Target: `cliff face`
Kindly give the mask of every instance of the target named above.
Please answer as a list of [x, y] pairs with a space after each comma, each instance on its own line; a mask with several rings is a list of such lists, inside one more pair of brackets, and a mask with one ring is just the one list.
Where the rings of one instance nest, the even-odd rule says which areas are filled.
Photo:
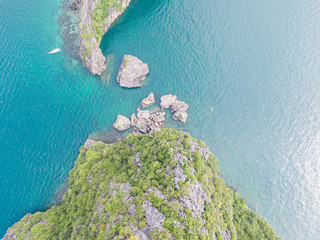
[[223, 180], [219, 177], [218, 162], [202, 141], [197, 141], [188, 134], [182, 133], [172, 129], [165, 129], [145, 135], [132, 134], [122, 142], [108, 145], [90, 140], [82, 147], [74, 168], [70, 172], [70, 181], [69, 188], [64, 197], [65, 202], [46, 211], [29, 214], [9, 229], [4, 239], [221, 239], [225, 240], [236, 239], [279, 239], [267, 222], [246, 207], [245, 201], [226, 185]]
[[83, 0], [80, 6], [80, 21], [79, 25], [81, 38], [80, 43], [80, 55], [83, 63], [93, 74], [97, 75], [101, 75], [106, 69], [106, 59], [103, 55], [99, 45], [101, 41], [102, 36], [106, 33], [110, 26], [115, 20], [119, 15], [121, 15], [126, 8], [129, 4], [131, 0]]

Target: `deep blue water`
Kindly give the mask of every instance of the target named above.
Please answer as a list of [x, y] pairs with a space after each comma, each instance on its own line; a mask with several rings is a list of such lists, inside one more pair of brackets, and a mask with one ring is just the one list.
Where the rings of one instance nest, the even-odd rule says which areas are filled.
[[[190, 131], [194, 137], [205, 140], [220, 161], [221, 174], [228, 184], [237, 190], [246, 200], [248, 205], [268, 221], [283, 239], [318, 240], [320, 235], [320, 50], [320, 2], [315, 0], [226, 1], [194, 0], [171, 1], [167, 0], [133, 0], [131, 5], [104, 37], [101, 46], [105, 55], [109, 55], [109, 71], [111, 75], [109, 83], [92, 76], [76, 61], [70, 61], [65, 53], [48, 56], [47, 52], [64, 44], [58, 27], [59, 1], [15, 1], [1, 0], [0, 5], [0, 235], [4, 234], [6, 229], [29, 212], [45, 209], [53, 202], [75, 160], [79, 148], [91, 133], [106, 138], [112, 138], [115, 134], [111, 126], [118, 113], [129, 116], [139, 107], [140, 100], [152, 91], [158, 99], [162, 94], [173, 93], [190, 105], [188, 123], [183, 125], [168, 121], [168, 125]], [[130, 90], [120, 88], [116, 82], [115, 76], [123, 54], [133, 54], [149, 64], [150, 73], [143, 88]]]

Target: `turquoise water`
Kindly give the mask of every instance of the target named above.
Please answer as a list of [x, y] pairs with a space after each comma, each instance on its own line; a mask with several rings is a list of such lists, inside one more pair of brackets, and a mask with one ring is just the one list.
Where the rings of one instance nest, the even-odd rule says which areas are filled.
[[[227, 183], [238, 191], [246, 199], [248, 206], [265, 218], [283, 239], [293, 239], [318, 240], [320, 235], [320, 114], [320, 50], [318, 45], [320, 38], [320, 2], [315, 0], [301, 1], [296, 0], [286, 1], [215, 1], [205, 0], [195, 3], [191, 0], [172, 1], [166, 0], [135, 0], [103, 39], [101, 46], [105, 55], [109, 55], [110, 82], [91, 76], [77, 61], [71, 61], [65, 54], [47, 55], [48, 51], [64, 45], [58, 27], [59, 1], [11, 1], [0, 1], [0, 212], [0, 235], [4, 234], [7, 228], [27, 213], [42, 210], [53, 204], [78, 153], [78, 149], [91, 133], [108, 140], [116, 135], [111, 126], [118, 113], [129, 116], [136, 110], [141, 99], [152, 91], [158, 99], [162, 94], [173, 93], [190, 105], [188, 122], [184, 125], [169, 121], [168, 125], [191, 132], [194, 137], [204, 139], [221, 162], [221, 173]], [[133, 54], [149, 64], [150, 72], [145, 85], [139, 89], [121, 89], [116, 82], [115, 76], [123, 54]]]

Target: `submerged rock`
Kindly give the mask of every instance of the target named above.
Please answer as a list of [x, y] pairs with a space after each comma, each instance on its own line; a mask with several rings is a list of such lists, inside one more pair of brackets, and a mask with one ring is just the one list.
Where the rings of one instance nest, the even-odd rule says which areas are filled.
[[169, 94], [167, 95], [165, 95], [160, 98], [160, 103], [161, 109], [165, 109], [169, 108], [176, 102], [177, 98], [177, 96]]
[[147, 98], [144, 98], [141, 103], [143, 109], [144, 108], [145, 108], [154, 104], [155, 102], [155, 98], [153, 93], [150, 93]]
[[117, 81], [120, 85], [122, 87], [128, 88], [132, 88], [141, 87], [142, 83], [146, 76], [149, 72], [148, 65], [136, 57], [131, 55], [125, 55], [122, 60], [117, 77]]
[[116, 121], [113, 125], [113, 127], [117, 129], [119, 131], [123, 131], [128, 129], [129, 127], [130, 129], [131, 124], [130, 120], [126, 117], [119, 114]]

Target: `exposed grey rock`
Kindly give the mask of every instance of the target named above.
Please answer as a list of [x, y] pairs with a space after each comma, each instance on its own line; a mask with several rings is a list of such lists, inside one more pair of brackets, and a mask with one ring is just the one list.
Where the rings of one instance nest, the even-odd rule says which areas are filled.
[[158, 112], [156, 113], [151, 115], [149, 119], [154, 122], [161, 122], [165, 121], [164, 115], [165, 117], [165, 112]]
[[142, 119], [143, 120], [138, 119], [138, 120], [134, 126], [134, 130], [135, 132], [144, 134], [148, 132], [148, 126], [146, 120]]
[[133, 204], [132, 206], [131, 204], [128, 210], [129, 215], [131, 216], [135, 213], [136, 209], [136, 205]]
[[185, 175], [183, 170], [180, 166], [180, 164], [178, 164], [174, 169], [174, 175], [175, 187], [178, 189], [180, 189], [180, 187], [178, 183], [181, 181], [185, 182], [187, 175]]
[[150, 111], [146, 110], [147, 111], [142, 111], [142, 110], [138, 112], [137, 115], [137, 116], [139, 120], [144, 120], [142, 119], [147, 120], [150, 118]]
[[129, 191], [133, 188], [129, 185], [131, 184], [127, 182], [123, 183], [120, 184], [120, 189], [122, 192], [129, 193]]
[[174, 224], [175, 227], [182, 227], [184, 230], [185, 228], [184, 224], [183, 224], [179, 222], [175, 221]]
[[184, 162], [183, 161], [184, 159], [188, 161], [187, 157], [183, 155], [179, 152], [175, 154], [174, 153], [173, 158], [174, 160], [178, 161], [179, 164], [183, 166], [184, 166]]
[[84, 148], [87, 150], [90, 149], [93, 144], [97, 142], [96, 141], [92, 139], [90, 139], [88, 138], [84, 144]]
[[138, 120], [138, 119], [135, 114], [132, 114], [131, 117], [131, 126], [134, 126]]
[[165, 113], [163, 112], [157, 112], [157, 113], [150, 115], [150, 117], [148, 121], [147, 120], [148, 128], [148, 132], [157, 131], [161, 129], [163, 125], [165, 118], [164, 119]]
[[188, 104], [184, 103], [186, 102], [179, 101], [177, 101], [173, 103], [171, 107], [172, 112], [184, 112], [189, 108]]
[[[101, 75], [106, 69], [106, 59], [103, 54], [99, 46], [102, 37], [96, 38], [97, 35], [94, 27], [92, 22], [94, 13], [96, 9], [96, 4], [100, 2], [100, 0], [83, 0], [83, 3], [79, 5], [80, 11], [80, 21], [79, 25], [80, 31], [80, 51], [79, 51], [82, 62], [88, 70], [92, 73], [96, 75]], [[109, 11], [108, 17], [104, 19], [104, 23], [103, 33], [107, 32], [110, 26], [115, 20], [120, 15], [121, 15], [126, 8], [129, 4], [131, 0], [117, 0], [121, 7], [110, 6]]]
[[146, 212], [145, 214], [147, 221], [147, 226], [148, 232], [150, 232], [154, 229], [156, 229], [159, 231], [165, 230], [164, 229], [162, 225], [162, 224], [165, 220], [165, 218], [164, 214], [160, 212], [155, 208], [153, 206], [149, 201], [144, 201], [143, 205], [141, 205], [145, 208]]
[[131, 124], [130, 120], [126, 117], [119, 114], [116, 121], [113, 125], [113, 127], [117, 129], [119, 131], [123, 131], [128, 129], [129, 127], [130, 129]]
[[186, 122], [188, 115], [186, 112], [175, 112], [173, 115], [173, 119], [181, 122], [184, 123]]
[[223, 231], [222, 230], [222, 235], [224, 240], [231, 240], [231, 233], [228, 229]]
[[204, 147], [200, 147], [197, 143], [192, 140], [190, 140], [191, 146], [190, 150], [193, 152], [191, 153], [193, 153], [198, 150], [201, 152], [201, 157], [207, 160], [208, 160], [208, 159], [210, 155], [209, 148], [208, 146]]
[[130, 227], [131, 231], [135, 234], [134, 235], [138, 237], [138, 240], [150, 240], [150, 239], [145, 232], [144, 232], [133, 225], [131, 225]]
[[155, 102], [154, 94], [152, 93], [150, 93], [147, 98], [144, 98], [141, 103], [143, 109], [144, 108], [145, 108], [154, 104]]
[[221, 230], [221, 228], [218, 224], [217, 226], [220, 233], [221, 233], [224, 240], [231, 240], [231, 233], [228, 229], [224, 230]]
[[137, 164], [140, 168], [142, 166], [140, 156], [139, 158], [140, 154], [138, 153], [135, 154], [136, 159], [135, 160], [135, 164]]
[[204, 202], [206, 201], [209, 203], [211, 203], [211, 199], [209, 198], [208, 197], [205, 191], [203, 190], [202, 185], [197, 182], [195, 183], [197, 184], [191, 184], [191, 186], [189, 188], [189, 197], [183, 196], [179, 199], [180, 204], [184, 207], [192, 210], [194, 216], [201, 216], [204, 211]]
[[138, 116], [138, 120], [134, 126], [134, 131], [140, 133], [144, 134], [147, 133], [154, 131], [160, 130], [162, 128], [164, 120], [166, 119], [164, 117], [165, 113], [163, 112], [159, 112], [150, 115], [150, 112], [148, 111], [144, 111], [140, 110], [137, 115]]
[[177, 96], [169, 94], [167, 95], [165, 95], [160, 98], [160, 103], [161, 109], [165, 109], [169, 108], [176, 102], [177, 98]]
[[10, 229], [5, 235], [2, 239], [3, 240], [8, 240], [17, 239], [17, 237], [15, 233], [14, 233], [12, 229]]
[[125, 55], [122, 60], [117, 77], [117, 81], [120, 85], [121, 87], [130, 88], [140, 87], [147, 74], [149, 73], [148, 65], [144, 63], [139, 59], [138, 58], [131, 55]]

